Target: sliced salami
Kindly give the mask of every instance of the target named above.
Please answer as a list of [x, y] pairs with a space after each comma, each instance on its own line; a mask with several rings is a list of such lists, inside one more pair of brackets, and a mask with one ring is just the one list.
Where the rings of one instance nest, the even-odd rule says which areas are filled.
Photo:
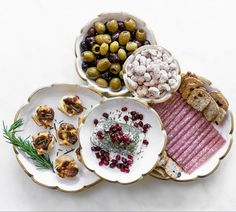
[[197, 155], [199, 155], [197, 154], [203, 150], [201, 149], [203, 149], [215, 140], [215, 139], [219, 134], [213, 127], [213, 131], [212, 129], [211, 131], [203, 140], [199, 141], [197, 145], [195, 146], [194, 144], [194, 147], [191, 152], [186, 158], [181, 165], [185, 166], [187, 164]]
[[196, 130], [205, 122], [206, 122], [205, 118], [203, 117], [201, 113], [197, 113], [197, 115], [192, 118], [194, 119], [192, 119], [187, 123], [183, 129], [179, 131], [179, 132], [172, 140], [168, 142], [167, 148], [168, 150], [168, 154], [171, 156], [173, 156], [176, 151], [185, 143], [184, 136], [187, 134], [193, 135]]
[[196, 131], [193, 135], [189, 134], [186, 134], [183, 139], [185, 142], [172, 157], [176, 160], [182, 161], [186, 156], [184, 153], [185, 150], [198, 138], [204, 138], [207, 134], [209, 132], [205, 130], [209, 130], [210, 131], [212, 127], [209, 122], [206, 122], [198, 129]]
[[205, 129], [200, 135], [195, 137], [195, 139], [191, 139], [191, 137], [188, 142], [187, 147], [183, 152], [177, 159], [176, 157], [176, 160], [180, 165], [184, 163], [183, 162], [194, 149], [198, 144], [200, 142], [213, 130], [213, 127], [210, 123], [206, 129], [205, 127]]
[[203, 156], [196, 161], [198, 162], [192, 163], [194, 164], [190, 167], [190, 164], [189, 167], [191, 168], [186, 168], [187, 173], [191, 174], [194, 171], [201, 165], [206, 161], [216, 152], [223, 146], [226, 141], [225, 142], [224, 138], [220, 137], [215, 145], [213, 146], [204, 154], [203, 153]]

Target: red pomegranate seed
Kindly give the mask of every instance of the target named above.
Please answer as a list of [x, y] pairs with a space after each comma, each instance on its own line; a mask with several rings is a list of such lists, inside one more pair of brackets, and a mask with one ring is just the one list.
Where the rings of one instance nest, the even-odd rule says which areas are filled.
[[112, 159], [111, 162], [115, 164], [117, 164], [118, 161], [114, 159]]
[[149, 144], [148, 140], [144, 139], [143, 142], [144, 145], [148, 145]]
[[98, 119], [94, 119], [94, 125], [96, 126], [98, 123]]
[[96, 154], [96, 158], [101, 158], [100, 154], [99, 153], [98, 151]]
[[134, 127], [138, 128], [139, 126], [139, 124], [135, 122], [134, 125]]
[[123, 118], [126, 122], [130, 119], [129, 118], [126, 114]]
[[131, 115], [134, 116], [138, 113], [135, 111], [131, 111]]
[[108, 113], [105, 113], [104, 111], [103, 116], [103, 117], [108, 118], [109, 117]]
[[130, 136], [124, 135], [123, 137], [125, 142], [128, 142], [130, 140], [129, 137]]
[[103, 160], [103, 164], [106, 166], [110, 165], [109, 164], [109, 161], [107, 160]]
[[122, 158], [121, 157], [120, 155], [116, 155], [115, 159], [118, 161]]
[[132, 165], [133, 164], [133, 160], [128, 160], [127, 163], [128, 165]]
[[97, 133], [97, 136], [99, 136], [104, 134], [100, 131], [97, 131], [96, 135]]
[[99, 166], [102, 166], [103, 165], [103, 161], [102, 160], [99, 162]]
[[103, 149], [99, 152], [103, 155], [104, 155], [105, 151]]
[[128, 110], [128, 108], [126, 107], [122, 107], [121, 111], [122, 110], [124, 112]]
[[101, 147], [97, 146], [95, 147], [95, 151], [100, 151], [101, 149]]
[[112, 163], [108, 166], [111, 168], [113, 168], [117, 165], [113, 163]]
[[126, 156], [129, 158], [127, 159], [133, 160], [133, 156], [131, 155]]
[[143, 122], [142, 121], [138, 121], [140, 122], [138, 123], [140, 127], [143, 127]]
[[148, 129], [152, 126], [151, 125], [147, 123], [143, 125], [143, 129]]
[[119, 131], [118, 134], [119, 136], [123, 136], [124, 135], [123, 131]]
[[129, 173], [130, 171], [128, 167], [125, 167], [124, 170], [124, 172]]
[[96, 151], [96, 147], [92, 146], [94, 147], [91, 147], [92, 152], [93, 151]]
[[120, 169], [124, 166], [123, 165], [122, 163], [118, 163], [117, 166], [118, 169]]
[[122, 156], [122, 161], [125, 165], [127, 163], [127, 159], [123, 157]]
[[139, 114], [139, 119], [142, 120], [143, 120], [143, 114]]
[[99, 140], [103, 140], [104, 139], [104, 135], [99, 135], [98, 138]]

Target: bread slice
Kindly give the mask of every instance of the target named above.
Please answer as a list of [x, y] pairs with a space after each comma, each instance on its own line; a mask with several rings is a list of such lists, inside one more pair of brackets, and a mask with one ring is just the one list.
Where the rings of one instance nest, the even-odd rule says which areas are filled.
[[187, 99], [192, 91], [197, 88], [200, 88], [198, 84], [194, 83], [190, 83], [188, 84], [183, 88], [182, 93], [182, 97], [183, 99]]
[[211, 122], [212, 121], [216, 118], [219, 113], [219, 107], [216, 102], [212, 97], [211, 100], [207, 107], [204, 109], [203, 113], [206, 119]]
[[185, 89], [188, 84], [193, 83], [197, 85], [195, 86], [202, 87], [204, 85], [203, 82], [196, 77], [188, 76], [190, 77], [187, 77], [183, 79], [182, 80], [180, 88], [180, 92], [182, 93], [184, 89]]
[[218, 106], [222, 108], [226, 111], [228, 110], [229, 104], [227, 100], [223, 94], [217, 91], [214, 91], [210, 92], [210, 94], [214, 100], [215, 100], [218, 105]]
[[187, 100], [187, 103], [192, 106], [192, 107], [198, 111], [202, 111], [207, 107], [211, 100], [211, 96], [209, 95], [205, 89], [201, 88], [198, 88], [191, 92], [191, 93]]
[[177, 164], [177, 163], [170, 158], [169, 158], [165, 167], [165, 170], [168, 175], [172, 178], [175, 179], [180, 177], [181, 175], [182, 170]]
[[223, 108], [219, 108], [219, 112], [214, 121], [215, 121], [216, 124], [223, 124], [223, 123], [225, 120], [226, 116], [226, 112]]

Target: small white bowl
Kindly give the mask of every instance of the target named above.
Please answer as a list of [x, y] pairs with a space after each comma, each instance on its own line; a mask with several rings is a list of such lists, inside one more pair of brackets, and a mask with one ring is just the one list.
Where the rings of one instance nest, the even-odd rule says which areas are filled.
[[[163, 125], [157, 113], [149, 106], [138, 99], [131, 97], [117, 97], [105, 100], [99, 105], [93, 108], [93, 110], [85, 117], [81, 123], [80, 128], [81, 157], [86, 167], [90, 170], [94, 172], [99, 176], [104, 179], [111, 182], [117, 182], [123, 184], [127, 184], [135, 182], [152, 171], [155, 167], [158, 161], [160, 156], [165, 148], [167, 140], [166, 132], [163, 128]], [[119, 116], [113, 115], [120, 111], [122, 107], [128, 107], [128, 111], [136, 111], [142, 113], [144, 117], [143, 120], [144, 123], [148, 123], [152, 126], [149, 130], [146, 135], [146, 139], [149, 139], [149, 144], [141, 149], [141, 156], [138, 152], [134, 157], [134, 161], [130, 169], [130, 173], [124, 173], [116, 168], [112, 169], [106, 166], [99, 166], [99, 162], [91, 148], [93, 146], [91, 138], [95, 130], [94, 119], [98, 119], [102, 116], [103, 112], [110, 113], [111, 118], [114, 118], [116, 121], [125, 123], [123, 119]], [[136, 145], [143, 145], [140, 142]]]
[[103, 13], [99, 15], [98, 16], [98, 17], [88, 22], [81, 30], [81, 35], [76, 38], [75, 45], [76, 66], [76, 70], [81, 79], [85, 81], [98, 92], [103, 94], [107, 96], [119, 96], [124, 95], [128, 93], [128, 90], [125, 85], [120, 91], [115, 92], [113, 91], [109, 88], [102, 88], [96, 85], [95, 81], [87, 78], [86, 74], [82, 69], [81, 67], [82, 63], [82, 59], [80, 49], [80, 43], [85, 39], [88, 29], [92, 26], [94, 22], [99, 21], [105, 22], [111, 19], [116, 19], [122, 21], [126, 20], [127, 18], [131, 18], [135, 20], [138, 28], [141, 28], [145, 30], [147, 35], [147, 39], [149, 40], [151, 44], [156, 44], [156, 40], [154, 35], [152, 31], [149, 29], [144, 21], [134, 16], [124, 12], [112, 12], [108, 13]]
[[151, 104], [154, 103], [161, 103], [166, 101], [173, 95], [171, 94], [175, 92], [178, 90], [181, 83], [181, 77], [180, 73], [181, 73], [180, 67], [178, 62], [172, 55], [168, 50], [162, 47], [162, 48], [165, 52], [165, 53], [173, 58], [176, 65], [177, 65], [178, 71], [177, 79], [178, 83], [177, 87], [169, 92], [164, 96], [160, 98], [156, 98], [140, 97], [135, 90], [133, 90], [130, 86], [127, 81], [128, 76], [127, 75], [127, 66], [133, 61], [136, 56], [137, 55], [144, 50], [149, 49], [157, 49], [158, 45], [146, 45], [139, 48], [135, 51], [134, 50], [133, 54], [128, 57], [123, 66], [124, 74], [124, 80], [125, 84], [129, 91], [130, 92], [136, 97], [141, 99], [146, 102]]

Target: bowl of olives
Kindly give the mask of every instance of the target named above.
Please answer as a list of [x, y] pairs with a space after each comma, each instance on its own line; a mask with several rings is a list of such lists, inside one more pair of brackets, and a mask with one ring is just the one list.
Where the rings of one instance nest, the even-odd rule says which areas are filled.
[[99, 15], [84, 26], [81, 31], [81, 35], [77, 37], [75, 44], [76, 66], [76, 70], [81, 79], [85, 81], [92, 87], [99, 92], [107, 96], [118, 96], [127, 94], [128, 90], [125, 85], [123, 79], [123, 65], [128, 57], [137, 49], [143, 45], [156, 44], [156, 40], [154, 35], [151, 30], [147, 27], [146, 23], [140, 19], [132, 15], [122, 12], [116, 12], [114, 13], [103, 13]]

